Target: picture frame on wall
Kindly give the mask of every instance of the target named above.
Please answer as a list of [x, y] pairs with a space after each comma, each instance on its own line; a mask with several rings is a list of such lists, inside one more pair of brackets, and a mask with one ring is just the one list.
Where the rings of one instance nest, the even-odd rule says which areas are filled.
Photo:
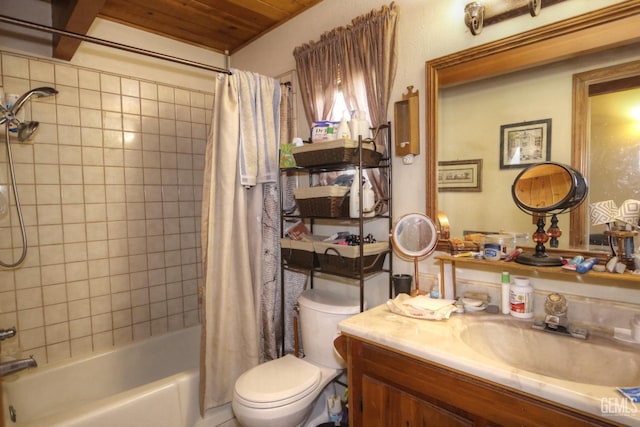
[[500, 169], [519, 168], [523, 168], [529, 165], [546, 161], [550, 161], [551, 147], [551, 119], [543, 119], [541, 120], [532, 121], [510, 124], [505, 124], [500, 127]]
[[438, 161], [438, 190], [442, 192], [482, 192], [482, 159], [470, 159], [472, 160], [442, 161]]

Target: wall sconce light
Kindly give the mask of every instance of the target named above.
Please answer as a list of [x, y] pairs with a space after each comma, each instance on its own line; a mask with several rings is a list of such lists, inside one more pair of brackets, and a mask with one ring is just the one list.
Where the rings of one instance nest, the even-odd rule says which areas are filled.
[[[501, 21], [528, 13], [533, 17], [538, 16], [543, 6], [543, 0], [483, 0], [469, 3], [465, 5], [465, 24], [470, 30], [473, 35], [478, 35], [484, 27]], [[543, 7], [546, 7], [563, 1], [565, 0], [546, 0]]]
[[484, 22], [484, 6], [477, 2], [468, 3], [465, 7], [465, 24], [470, 30], [473, 35], [478, 35], [482, 31]]

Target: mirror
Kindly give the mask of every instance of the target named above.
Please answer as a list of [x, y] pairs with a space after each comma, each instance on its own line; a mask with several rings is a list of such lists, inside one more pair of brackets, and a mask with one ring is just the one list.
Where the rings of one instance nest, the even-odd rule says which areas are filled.
[[418, 261], [423, 258], [429, 255], [435, 250], [438, 240], [438, 234], [435, 223], [427, 216], [417, 213], [410, 213], [401, 217], [395, 222], [390, 236], [393, 248], [400, 256], [414, 261], [414, 267], [415, 287], [414, 294], [421, 294], [419, 287]]
[[[581, 204], [586, 198], [588, 190], [587, 182], [581, 174], [572, 168], [561, 164], [550, 162], [546, 162], [531, 166], [521, 172], [516, 178], [512, 187], [512, 197], [517, 207], [527, 214], [533, 214], [537, 219], [537, 228], [531, 239], [536, 243], [534, 255], [522, 253], [516, 257], [516, 262], [523, 264], [538, 266], [559, 266], [563, 264], [561, 256], [549, 256], [544, 245], [550, 239], [551, 247], [558, 248], [558, 238], [563, 234], [558, 225], [557, 214], [567, 212]], [[545, 229], [547, 214], [551, 214], [550, 228]]]
[[[442, 123], [440, 104], [443, 89], [456, 89], [471, 82], [488, 81], [501, 84], [517, 83], [525, 71], [550, 67], [564, 68], [562, 61], [570, 58], [577, 63], [593, 53], [605, 51], [610, 52], [612, 48], [623, 50], [640, 39], [640, 1], [622, 3], [543, 27], [427, 62], [426, 68], [427, 116], [426, 195], [427, 199], [426, 214], [432, 216], [439, 210], [444, 210], [438, 204], [437, 161], [441, 126], [467, 126], [474, 129], [478, 124], [467, 116], [454, 123]], [[579, 152], [569, 142], [578, 140], [579, 135], [571, 135], [571, 129], [567, 123], [569, 119], [564, 113], [562, 125], [570, 129], [563, 133], [554, 132], [552, 148], [564, 150], [561, 155], [571, 158], [571, 165], [584, 173], [582, 164], [588, 156], [587, 150]], [[571, 86], [560, 92], [547, 93], [546, 106], [560, 102], [568, 104], [567, 111], [571, 108]], [[508, 190], [502, 192], [501, 201], [497, 202], [484, 190], [480, 195], [484, 205], [494, 206], [501, 210], [514, 205], [508, 201]], [[503, 178], [484, 180], [485, 187], [513, 182], [517, 170], [500, 171]], [[574, 230], [574, 222], [579, 214], [584, 222], [584, 207], [572, 214], [570, 228]], [[547, 90], [543, 74], [535, 87], [540, 91]], [[452, 228], [459, 223], [451, 211], [445, 210], [451, 221]], [[447, 139], [445, 144], [452, 145], [470, 142]], [[485, 96], [497, 96], [488, 84]], [[483, 170], [488, 172], [492, 165], [485, 160]], [[492, 135], [492, 143], [496, 146], [497, 135]], [[527, 107], [528, 102], [520, 102], [523, 108]], [[518, 216], [508, 212], [505, 216]], [[494, 157], [499, 156], [496, 148]], [[523, 117], [524, 122], [531, 117]], [[518, 123], [514, 120], [505, 123]], [[441, 160], [457, 160], [449, 158]]]

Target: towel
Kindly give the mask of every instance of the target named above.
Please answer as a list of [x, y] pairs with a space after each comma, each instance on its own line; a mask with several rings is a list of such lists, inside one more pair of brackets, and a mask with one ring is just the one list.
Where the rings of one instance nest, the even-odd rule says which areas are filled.
[[421, 295], [415, 297], [411, 297], [407, 294], [401, 293], [394, 299], [387, 300], [387, 307], [394, 313], [413, 318], [432, 320], [439, 320], [448, 319], [453, 312], [457, 310], [454, 300], [436, 299]]
[[240, 129], [238, 158], [241, 182], [246, 187], [254, 186], [259, 183], [276, 182], [278, 177], [279, 121], [280, 87], [278, 82], [271, 78], [254, 73], [236, 70], [231, 70], [238, 86], [239, 123]]

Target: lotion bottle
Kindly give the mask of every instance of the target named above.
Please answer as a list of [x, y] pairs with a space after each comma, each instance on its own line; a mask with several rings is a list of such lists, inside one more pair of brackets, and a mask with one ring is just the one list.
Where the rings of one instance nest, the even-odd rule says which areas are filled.
[[502, 272], [501, 281], [501, 310], [502, 314], [510, 314], [511, 307], [510, 306], [510, 276], [509, 272], [504, 271], [506, 272]]
[[360, 173], [359, 168], [355, 167], [354, 174], [352, 184], [350, 188], [349, 199], [349, 214], [351, 218], [359, 218], [360, 211], [359, 202], [359, 197], [361, 186], [361, 177]]
[[346, 117], [343, 116], [343, 117], [337, 129], [337, 139], [351, 139], [351, 134], [349, 126], [349, 124], [347, 121]]

